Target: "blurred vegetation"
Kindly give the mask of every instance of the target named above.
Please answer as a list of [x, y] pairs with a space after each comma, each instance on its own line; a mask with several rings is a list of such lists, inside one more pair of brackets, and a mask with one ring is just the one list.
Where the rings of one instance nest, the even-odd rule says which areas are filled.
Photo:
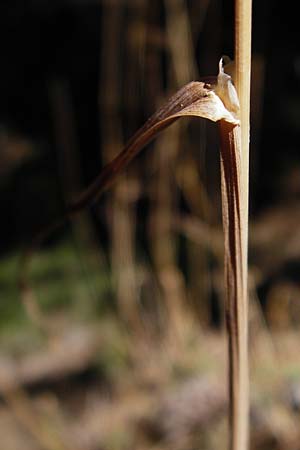
[[[75, 248], [71, 243], [66, 241], [54, 247], [38, 253], [32, 264], [30, 276], [37, 293], [39, 301], [46, 314], [52, 311], [63, 310], [74, 311], [78, 310], [78, 314], [93, 314], [97, 312], [102, 316], [109, 304], [107, 298], [112, 296], [111, 291], [111, 281], [108, 274], [92, 268], [87, 269], [81, 261]], [[26, 321], [26, 313], [20, 304], [20, 292], [16, 281], [19, 275], [20, 265], [20, 254], [7, 257], [2, 259], [0, 265], [1, 309], [0, 320], [1, 328], [9, 327], [16, 320], [21, 322]]]
[[[0, 227], [0, 391], [4, 401], [0, 406], [0, 432], [5, 450], [98, 450], [182, 450], [224, 448], [226, 401], [223, 390], [226, 378], [223, 319], [223, 282], [218, 140], [215, 125], [193, 120], [174, 125], [144, 151], [110, 192], [97, 204], [44, 243], [31, 261], [29, 275], [33, 304], [38, 305], [44, 322], [34, 321], [17, 285], [21, 254], [36, 233], [64, 211], [65, 205], [95, 178], [103, 165], [119, 152], [125, 142], [165, 99], [190, 80], [216, 74], [221, 54], [233, 55], [233, 2], [210, 0], [83, 0], [32, 0], [25, 2], [9, 0], [0, 3], [0, 33], [2, 46], [0, 83], [0, 197], [2, 212]], [[300, 319], [299, 263], [300, 259], [300, 162], [298, 153], [300, 57], [298, 15], [278, 1], [254, 1], [251, 140], [250, 327], [250, 350], [252, 377], [252, 449], [299, 449], [300, 369], [298, 346]]]

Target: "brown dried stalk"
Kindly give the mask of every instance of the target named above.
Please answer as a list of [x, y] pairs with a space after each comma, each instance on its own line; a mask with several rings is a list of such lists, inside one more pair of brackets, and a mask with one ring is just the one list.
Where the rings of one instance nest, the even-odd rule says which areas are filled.
[[[247, 390], [244, 391], [243, 376], [247, 381], [247, 353], [244, 349], [247, 332], [245, 299], [246, 301], [245, 262], [247, 257], [242, 234], [243, 227], [241, 212], [241, 174], [240, 157], [241, 139], [239, 121], [239, 103], [236, 92], [231, 82], [230, 76], [224, 73], [221, 59], [219, 75], [200, 82], [191, 82], [178, 91], [163, 107], [158, 110], [132, 138], [121, 153], [108, 164], [104, 168], [96, 180], [68, 208], [65, 216], [55, 224], [40, 234], [34, 242], [34, 247], [51, 232], [69, 218], [73, 216], [85, 207], [90, 206], [98, 200], [100, 195], [111, 186], [117, 177], [146, 144], [150, 142], [159, 132], [181, 117], [189, 117], [194, 116], [211, 120], [220, 123], [222, 176], [222, 187], [223, 221], [225, 246], [226, 310], [229, 338], [230, 417], [231, 427], [231, 450], [245, 450], [244, 445], [247, 427]], [[23, 271], [23, 287], [27, 287], [24, 276]]]

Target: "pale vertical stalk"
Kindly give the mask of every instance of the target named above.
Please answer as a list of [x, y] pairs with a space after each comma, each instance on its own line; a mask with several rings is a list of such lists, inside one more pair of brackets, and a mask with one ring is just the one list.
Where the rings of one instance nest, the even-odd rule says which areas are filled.
[[[133, 181], [131, 175], [123, 178], [112, 195], [111, 203], [108, 208], [111, 212], [111, 226], [110, 231], [111, 243], [111, 255], [112, 269], [115, 276], [115, 283], [118, 308], [123, 319], [134, 329], [140, 329], [140, 322], [138, 314], [138, 305], [135, 268], [135, 251], [134, 247], [135, 231], [135, 215], [132, 202], [129, 197]], [[99, 98], [102, 115], [109, 119], [102, 123], [102, 129], [103, 157], [106, 162], [112, 160], [123, 141], [122, 130], [122, 120], [120, 112], [121, 84], [122, 77], [119, 54], [122, 40], [121, 34], [124, 9], [123, 1], [105, 5], [103, 16], [103, 32], [102, 36], [103, 46], [103, 73], [99, 89]]]
[[[195, 61], [191, 25], [187, 5], [185, 0], [164, 0], [166, 7], [166, 29], [172, 64], [172, 79], [174, 79], [176, 87], [183, 85], [192, 79], [196, 79], [199, 77]], [[190, 242], [187, 247], [188, 265], [189, 288], [187, 293], [190, 297], [200, 319], [202, 324], [207, 324], [209, 320], [209, 292], [207, 280], [208, 280], [207, 272], [208, 268], [207, 253], [200, 247]], [[190, 192], [186, 192], [187, 202], [193, 197], [196, 198], [196, 207], [201, 210], [200, 215], [204, 214], [207, 218], [207, 211], [205, 201], [205, 190], [200, 181], [197, 170], [195, 161], [191, 158], [186, 160], [186, 180], [181, 183], [180, 187], [183, 191], [190, 187]], [[180, 131], [177, 143], [178, 151], [181, 144], [185, 140], [187, 131], [187, 123], [180, 123]], [[183, 181], [184, 171], [182, 161], [178, 168], [179, 178]], [[200, 144], [201, 145], [200, 152], [203, 156], [206, 143], [204, 139]], [[201, 4], [197, 6], [202, 11], [205, 6]], [[200, 125], [203, 129], [206, 125], [202, 123]], [[195, 176], [191, 176], [191, 170]], [[198, 314], [200, 308], [202, 314]], [[196, 151], [199, 152], [198, 146]], [[201, 277], [198, 276], [200, 271]]]
[[237, 448], [241, 450], [248, 448], [249, 404], [249, 381], [248, 358], [248, 224], [249, 180], [249, 150], [250, 128], [250, 95], [251, 73], [251, 43], [252, 21], [252, 0], [236, 0], [235, 23], [235, 41], [236, 85], [240, 103], [241, 139], [241, 229], [242, 251], [242, 264], [243, 300], [242, 298], [244, 312], [243, 319], [244, 323], [242, 328], [243, 336], [241, 337], [244, 354], [244, 367], [241, 369], [243, 381], [241, 388], [244, 401], [243, 412], [245, 416], [241, 429], [241, 440], [240, 444]]
[[245, 290], [247, 287], [247, 275], [248, 223], [248, 205], [249, 191], [248, 187], [249, 183], [249, 146], [250, 124], [250, 92], [251, 70], [251, 40], [252, 18], [252, 0], [236, 0], [235, 4], [235, 83], [240, 103], [241, 141], [241, 198], [242, 246], [244, 250], [243, 261], [243, 279]]
[[[168, 321], [167, 336], [174, 341], [174, 336], [179, 339], [183, 337], [188, 315], [187, 310], [184, 306], [186, 294], [183, 276], [177, 264], [177, 258], [178, 246], [176, 241], [172, 224], [177, 205], [177, 200], [174, 196], [174, 184], [172, 177], [174, 170], [174, 162], [177, 158], [182, 137], [183, 124], [178, 124], [169, 130], [158, 140], [155, 161], [158, 173], [158, 178], [155, 182], [155, 203], [152, 214], [153, 256], [167, 309]], [[196, 69], [193, 64], [191, 37], [187, 10], [184, 0], [164, 0], [166, 11], [166, 30], [168, 46], [172, 60], [172, 70], [168, 71], [167, 81], [169, 86], [174, 85], [182, 85], [194, 76]]]
[[[152, 211], [151, 226], [153, 258], [162, 290], [168, 317], [167, 332], [167, 336], [172, 339], [182, 337], [185, 326], [185, 321], [187, 317], [186, 308], [184, 308], [185, 292], [183, 278], [182, 274], [176, 264], [177, 245], [174, 234], [172, 223], [176, 206], [174, 199], [174, 186], [171, 178], [173, 161], [175, 160], [179, 150], [180, 134], [181, 130], [177, 124], [171, 128], [157, 141], [156, 158], [155, 163], [158, 173], [158, 180], [156, 180], [154, 191], [155, 201]], [[170, 151], [167, 153], [163, 151], [169, 146]]]
[[[231, 192], [224, 192], [224, 186], [228, 186], [228, 182], [223, 183], [223, 198], [228, 206], [228, 211], [223, 212], [224, 219], [228, 221], [228, 244], [231, 248], [227, 253], [226, 273], [229, 291], [228, 298], [229, 317], [227, 317], [227, 323], [229, 335], [230, 402], [231, 441], [230, 446], [231, 450], [244, 450], [248, 449], [249, 405], [248, 340], [248, 293], [247, 289], [248, 257], [248, 208], [249, 150], [250, 84], [251, 62], [251, 24], [252, 4], [251, 0], [235, 0], [235, 57], [236, 69], [235, 78], [238, 96], [240, 101], [240, 126], [236, 126], [230, 131], [225, 139], [225, 149], [226, 141], [231, 154], [230, 159], [234, 156], [236, 168], [232, 174], [238, 176], [232, 182], [237, 185], [237, 193]], [[223, 156], [222, 166], [223, 178], [228, 176], [228, 172], [232, 172], [232, 168], [226, 169]], [[228, 282], [228, 273], [232, 269], [236, 276]], [[240, 156], [240, 168], [238, 161]]]

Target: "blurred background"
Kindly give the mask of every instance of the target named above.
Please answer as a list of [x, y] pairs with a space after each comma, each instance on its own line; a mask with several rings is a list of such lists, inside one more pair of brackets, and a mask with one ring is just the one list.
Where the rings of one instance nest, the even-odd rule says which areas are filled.
[[[227, 377], [223, 287], [223, 245], [221, 216], [219, 155], [217, 125], [197, 119], [184, 119], [171, 126], [141, 153], [111, 190], [94, 205], [50, 237], [33, 256], [29, 271], [30, 289], [25, 294], [19, 290], [20, 257], [37, 232], [62, 214], [68, 203], [98, 175], [103, 165], [117, 155], [127, 140], [170, 95], [191, 80], [217, 74], [220, 55], [233, 57], [234, 1], [198, 0], [2, 0], [0, 6], [1, 65], [0, 78], [0, 353], [0, 424], [1, 448], [8, 450], [206, 450], [223, 448], [226, 441]], [[249, 275], [250, 301], [251, 449], [300, 449], [300, 329], [300, 171], [299, 148], [300, 68], [298, 15], [277, 0], [253, 1], [253, 24]]]

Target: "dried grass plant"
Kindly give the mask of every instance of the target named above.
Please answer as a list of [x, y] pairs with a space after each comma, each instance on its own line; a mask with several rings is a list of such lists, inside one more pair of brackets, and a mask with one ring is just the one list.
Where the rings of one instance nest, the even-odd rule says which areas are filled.
[[[251, 36], [251, 0], [236, 0], [236, 18], [235, 67], [236, 91], [230, 76], [224, 71], [222, 59], [219, 68], [219, 75], [196, 82], [190, 82], [182, 88], [161, 107], [129, 141], [121, 153], [105, 166], [95, 181], [68, 207], [65, 216], [38, 235], [31, 248], [25, 256], [26, 261], [33, 250], [47, 235], [84, 208], [92, 205], [98, 200], [101, 194], [109, 188], [130, 162], [157, 134], [180, 118], [195, 116], [219, 123], [221, 150], [221, 180], [225, 259], [226, 320], [228, 333], [230, 443], [230, 450], [246, 450], [248, 446], [248, 412], [249, 408], [248, 379], [248, 350], [247, 345], [248, 333], [247, 265], [248, 217], [248, 174], [249, 128], [250, 64]], [[42, 317], [33, 302], [32, 294], [26, 281], [26, 274], [23, 265], [22, 284], [24, 300], [36, 320]]]

